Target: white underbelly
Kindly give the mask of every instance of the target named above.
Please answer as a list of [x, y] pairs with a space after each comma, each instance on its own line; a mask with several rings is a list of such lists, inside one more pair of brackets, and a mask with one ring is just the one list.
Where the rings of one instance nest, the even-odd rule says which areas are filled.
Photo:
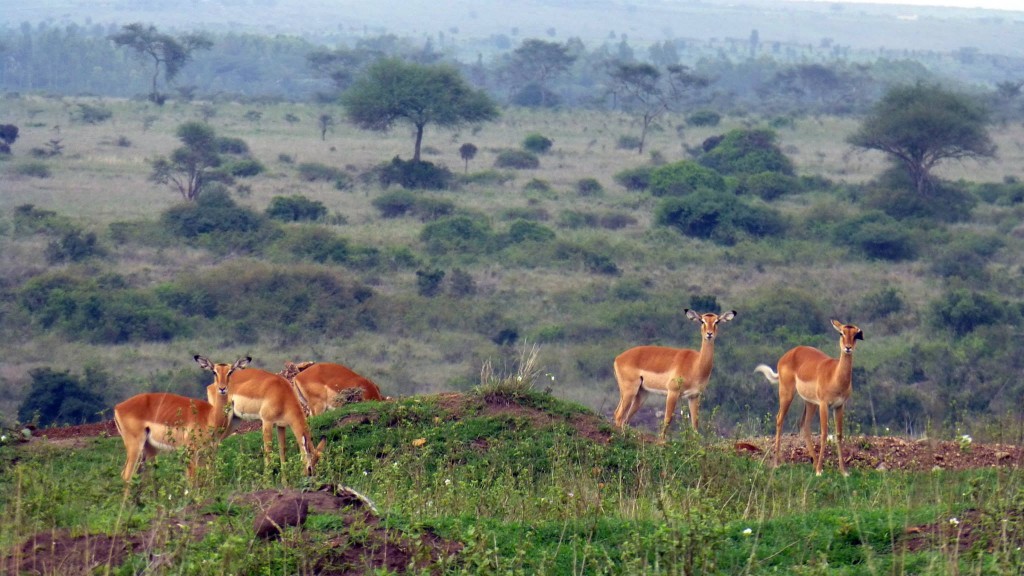
[[[647, 392], [662, 396], [668, 396], [668, 390], [664, 388], [658, 388], [648, 387], [645, 382], [640, 385]], [[683, 390], [679, 397], [686, 399], [700, 394], [700, 390], [694, 389], [689, 389], [687, 390]]]

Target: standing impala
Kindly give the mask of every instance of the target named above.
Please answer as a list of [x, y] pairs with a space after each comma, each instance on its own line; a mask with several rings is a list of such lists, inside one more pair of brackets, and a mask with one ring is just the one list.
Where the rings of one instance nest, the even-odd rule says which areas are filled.
[[[253, 368], [248, 368], [235, 373], [228, 388], [228, 397], [231, 407], [232, 415], [243, 420], [261, 420], [265, 460], [269, 461], [272, 450], [272, 430], [277, 427], [281, 466], [286, 462], [286, 427], [291, 428], [304, 459], [306, 475], [312, 475], [327, 440], [323, 440], [313, 448], [305, 412], [296, 394], [289, 382], [280, 375]], [[215, 394], [215, 383], [208, 387], [208, 395]]]
[[687, 399], [692, 428], [696, 431], [698, 426], [700, 396], [707, 386], [713, 365], [714, 344], [719, 324], [730, 321], [737, 315], [734, 310], [720, 316], [712, 313], [701, 314], [686, 308], [685, 316], [701, 326], [702, 341], [700, 351], [656, 346], [638, 346], [625, 351], [614, 360], [614, 370], [620, 393], [620, 401], [614, 413], [616, 426], [624, 427], [641, 406], [648, 392], [666, 396], [666, 410], [660, 435], [664, 438], [670, 425], [677, 402], [680, 397]]
[[310, 415], [317, 415], [337, 406], [337, 397], [347, 389], [360, 389], [362, 394], [362, 400], [381, 401], [385, 399], [376, 384], [367, 378], [340, 364], [315, 362], [304, 362], [297, 364], [286, 362], [282, 375], [289, 379], [296, 387], [296, 391], [300, 396], [300, 400], [304, 399]]
[[212, 371], [215, 376], [215, 383], [211, 385], [212, 395], [208, 389], [209, 402], [168, 393], [145, 393], [134, 396], [116, 405], [114, 409], [114, 422], [126, 448], [127, 460], [121, 476], [127, 483], [147, 457], [155, 457], [158, 451], [187, 446], [192, 452], [192, 457], [188, 470], [189, 477], [193, 477], [197, 468], [199, 455], [205, 446], [217, 442], [226, 434], [230, 419], [226, 410], [230, 376], [249, 362], [248, 358], [239, 359], [233, 365], [213, 363], [198, 355], [194, 358], [203, 368]]
[[[814, 463], [817, 476], [822, 474], [827, 436], [829, 407], [833, 408], [835, 416], [837, 448], [840, 473], [848, 476], [842, 452], [844, 406], [852, 394], [852, 375], [853, 353], [857, 340], [863, 340], [863, 332], [857, 327], [832, 320], [832, 324], [840, 334], [839, 345], [840, 353], [838, 359], [832, 358], [816, 348], [805, 346], [798, 346], [785, 353], [779, 360], [777, 373], [764, 363], [756, 367], [754, 372], [760, 372], [772, 383], [779, 386], [780, 407], [776, 420], [776, 431], [774, 445], [774, 465], [779, 466], [780, 439], [783, 422], [796, 391], [805, 402], [805, 409], [801, 425], [801, 433]], [[820, 448], [816, 456], [810, 434], [810, 422], [815, 413], [813, 406], [817, 407], [820, 425]]]

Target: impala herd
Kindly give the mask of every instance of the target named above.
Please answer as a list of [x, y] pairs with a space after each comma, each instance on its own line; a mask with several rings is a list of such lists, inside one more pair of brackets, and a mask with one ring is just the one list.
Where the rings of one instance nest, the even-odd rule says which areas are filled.
[[[153, 457], [160, 451], [184, 447], [190, 451], [189, 476], [194, 476], [199, 458], [235, 429], [241, 420], [261, 420], [265, 464], [271, 460], [273, 430], [277, 430], [281, 466], [285, 466], [287, 429], [291, 429], [303, 458], [306, 475], [312, 475], [326, 444], [325, 438], [314, 447], [306, 419], [338, 406], [353, 397], [375, 401], [389, 400], [372, 381], [339, 364], [315, 362], [287, 363], [280, 374], [248, 367], [251, 357], [240, 358], [232, 364], [215, 363], [197, 354], [194, 361], [214, 375], [214, 382], [207, 387], [207, 401], [166, 393], [140, 393], [114, 407], [114, 421], [126, 447], [127, 459], [121, 476], [128, 483], [147, 457]], [[779, 402], [774, 443], [774, 466], [778, 465], [783, 422], [796, 393], [804, 400], [805, 407], [800, 429], [818, 476], [822, 474], [830, 408], [834, 411], [839, 471], [847, 476], [842, 450], [844, 408], [852, 393], [852, 359], [857, 340], [864, 340], [861, 329], [832, 320], [832, 324], [839, 333], [839, 358], [833, 358], [815, 348], [800, 345], [783, 354], [774, 369], [764, 363], [754, 368], [779, 389]], [[700, 326], [701, 342], [700, 351], [657, 346], [632, 347], [615, 358], [613, 366], [621, 398], [613, 415], [616, 426], [623, 429], [642, 405], [647, 393], [666, 396], [664, 419], [659, 436], [664, 439], [680, 398], [687, 400], [691, 426], [695, 432], [698, 426], [700, 396], [707, 387], [713, 366], [715, 341], [719, 326], [736, 318], [736, 312], [702, 314], [686, 308], [684, 316]], [[815, 453], [809, 426], [816, 411], [820, 421], [820, 447]]]

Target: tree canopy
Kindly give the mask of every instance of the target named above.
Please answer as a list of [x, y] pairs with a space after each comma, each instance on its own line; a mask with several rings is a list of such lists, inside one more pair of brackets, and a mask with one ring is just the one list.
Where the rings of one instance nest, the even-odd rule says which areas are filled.
[[121, 32], [111, 36], [111, 40], [119, 47], [127, 47], [135, 51], [140, 57], [152, 59], [154, 64], [150, 100], [159, 104], [163, 103], [164, 97], [159, 94], [157, 85], [161, 67], [163, 67], [165, 82], [170, 83], [190, 59], [196, 50], [212, 48], [213, 42], [204, 35], [197, 33], [186, 34], [178, 38], [159, 32], [153, 25], [147, 26], [141, 23], [123, 25]]
[[150, 178], [154, 182], [173, 185], [187, 201], [195, 200], [205, 184], [209, 171], [219, 166], [222, 160], [218, 150], [218, 143], [214, 130], [203, 122], [191, 121], [179, 126], [176, 133], [183, 145], [172, 152], [170, 158], [160, 157], [153, 161], [153, 171]]
[[422, 65], [388, 57], [375, 63], [341, 97], [348, 119], [362, 129], [387, 131], [397, 123], [411, 124], [415, 131], [414, 162], [419, 162], [424, 128], [431, 124], [443, 127], [453, 127], [468, 123], [488, 121], [498, 117], [498, 107], [485, 92], [474, 89], [463, 80], [456, 69], [448, 65]]
[[873, 108], [859, 129], [848, 138], [848, 142], [855, 146], [884, 152], [903, 165], [912, 179], [918, 193], [925, 194], [931, 189], [931, 170], [941, 161], [951, 159], [994, 157], [996, 148], [987, 131], [989, 113], [982, 104], [969, 96], [949, 91], [935, 85], [917, 83], [891, 89]]

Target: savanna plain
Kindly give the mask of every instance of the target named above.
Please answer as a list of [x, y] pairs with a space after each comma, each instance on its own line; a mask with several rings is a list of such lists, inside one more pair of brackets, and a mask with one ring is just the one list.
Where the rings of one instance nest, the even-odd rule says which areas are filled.
[[[183, 103], [7, 96], [4, 120], [22, 127], [13, 155], [0, 161], [0, 264], [4, 269], [0, 411], [0, 572], [16, 574], [348, 574], [409, 572], [447, 574], [1017, 574], [1024, 563], [1024, 488], [1019, 467], [1021, 441], [1019, 343], [1022, 289], [1024, 130], [1017, 123], [991, 127], [996, 159], [943, 164], [936, 174], [973, 201], [960, 219], [903, 221], [898, 239], [913, 249], [898, 258], [879, 257], [847, 223], [887, 203], [872, 183], [888, 166], [884, 158], [844, 144], [858, 121], [831, 117], [788, 119], [725, 117], [718, 126], [688, 126], [684, 117], [665, 116], [656, 125], [643, 156], [616, 143], [638, 130], [629, 116], [605, 112], [504, 110], [496, 123], [426, 133], [423, 159], [450, 168], [460, 182], [447, 191], [414, 191], [415, 209], [395, 217], [374, 201], [394, 192], [363, 176], [395, 156], [411, 156], [409, 132], [365, 133], [341, 121], [341, 110], [302, 104]], [[169, 452], [125, 488], [123, 444], [108, 424], [76, 436], [41, 427], [24, 439], [16, 411], [32, 391], [31, 372], [46, 368], [104, 382], [102, 397], [108, 407], [140, 391], [168, 391], [201, 398], [210, 378], [192, 363], [194, 353], [225, 363], [250, 354], [255, 365], [276, 373], [286, 361], [339, 361], [374, 380], [393, 401], [353, 403], [309, 420], [314, 435], [328, 444], [314, 477], [304, 477], [293, 437], [286, 466], [264, 465], [258, 431], [229, 436], [192, 481], [185, 477], [187, 454]], [[784, 215], [785, 234], [717, 242], [689, 237], [654, 221], [658, 199], [620, 184], [623, 170], [689, 158], [711, 135], [770, 124], [801, 180], [800, 189], [765, 202]], [[790, 410], [785, 463], [769, 466], [777, 392], [752, 370], [800, 343], [838, 354], [830, 318], [861, 327], [844, 447], [853, 454], [848, 477], [838, 474], [833, 450], [820, 477], [792, 438], [801, 409]], [[735, 320], [721, 327], [698, 433], [678, 413], [664, 443], [653, 436], [662, 406], [651, 397], [626, 432], [614, 428], [610, 415], [619, 397], [610, 365], [618, 353], [639, 343], [698, 348], [697, 328], [682, 313], [687, 307], [702, 312], [738, 311]], [[189, 238], [172, 235], [165, 225], [183, 202], [176, 190], [149, 180], [152, 159], [178, 147], [177, 126], [202, 119], [220, 135], [243, 140], [263, 171], [238, 180], [198, 213], [265, 221], [257, 237]], [[55, 290], [87, 295], [102, 310], [171, 306], [167, 337], [118, 339], [77, 332], [53, 307]], [[253, 522], [274, 500], [308, 498], [306, 523], [267, 540], [253, 536]], [[470, 216], [488, 238], [440, 249], [423, 234], [441, 213]], [[494, 168], [495, 157], [538, 133], [554, 142], [533, 170]], [[327, 213], [314, 222], [282, 222], [264, 216], [277, 197], [321, 202]], [[90, 258], [54, 261], [69, 234], [92, 239]], [[510, 232], [523, 220], [555, 233], [525, 242]], [[101, 123], [81, 122], [82, 105], [110, 110]], [[883, 460], [872, 450], [895, 445], [914, 458]], [[369, 499], [329, 504], [345, 486]], [[340, 119], [322, 137], [316, 121], [326, 113]], [[958, 305], [980, 322], [950, 320]], [[458, 152], [469, 141], [479, 150], [470, 160]], [[32, 306], [37, 292], [48, 294], [48, 306]], [[310, 165], [337, 170], [321, 179]], [[953, 467], [956, 453], [972, 464]]]

